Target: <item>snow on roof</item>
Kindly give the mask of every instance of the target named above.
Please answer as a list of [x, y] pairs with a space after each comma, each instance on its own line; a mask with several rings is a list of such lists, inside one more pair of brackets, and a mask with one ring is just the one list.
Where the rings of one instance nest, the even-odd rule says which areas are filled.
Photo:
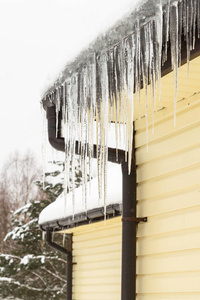
[[[88, 181], [87, 186], [88, 196], [85, 204], [82, 199], [82, 186], [76, 189], [75, 190], [75, 203], [73, 208], [73, 195], [71, 191], [66, 197], [63, 192], [56, 200], [45, 208], [41, 213], [39, 217], [39, 223], [40, 225], [58, 220], [61, 220], [73, 215], [92, 210], [92, 209], [104, 207], [103, 196], [99, 203], [98, 196], [98, 180], [96, 177], [89, 182]], [[118, 204], [122, 203], [122, 180], [121, 167], [120, 165], [112, 164], [110, 162], [108, 171], [107, 192], [107, 197], [106, 204], [107, 206], [113, 204]]]

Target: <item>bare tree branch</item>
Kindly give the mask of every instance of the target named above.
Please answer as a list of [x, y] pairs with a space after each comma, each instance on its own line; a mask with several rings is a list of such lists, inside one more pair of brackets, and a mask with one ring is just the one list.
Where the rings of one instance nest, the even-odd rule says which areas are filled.
[[66, 283], [67, 281], [62, 278], [58, 275], [55, 274], [44, 267], [42, 267], [40, 268], [46, 271], [46, 272], [50, 274], [54, 277]]

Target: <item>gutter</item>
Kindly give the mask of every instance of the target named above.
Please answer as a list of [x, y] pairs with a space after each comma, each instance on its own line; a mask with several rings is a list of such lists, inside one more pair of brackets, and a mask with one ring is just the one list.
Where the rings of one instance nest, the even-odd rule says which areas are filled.
[[[92, 209], [87, 211], [87, 213], [84, 212], [76, 214], [72, 217], [72, 215], [62, 219], [52, 220], [52, 221], [40, 224], [40, 228], [45, 231], [45, 230], [52, 227], [54, 232], [59, 231], [66, 229], [70, 229], [75, 227], [98, 222], [104, 220], [104, 207], [100, 207], [98, 208]], [[115, 203], [117, 204], [113, 204], [106, 206], [106, 219], [110, 219], [119, 216], [121, 216], [122, 212], [122, 204], [121, 204]]]
[[69, 241], [67, 249], [57, 244], [52, 241], [52, 231], [48, 228], [46, 228], [46, 241], [49, 246], [58, 251], [66, 255], [67, 259], [67, 300], [72, 300], [72, 269], [73, 265], [72, 260], [72, 234], [68, 234]]

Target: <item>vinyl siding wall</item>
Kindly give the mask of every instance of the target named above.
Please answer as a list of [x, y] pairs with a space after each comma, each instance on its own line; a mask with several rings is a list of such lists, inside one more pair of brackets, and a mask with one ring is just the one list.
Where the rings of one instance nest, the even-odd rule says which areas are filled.
[[186, 100], [181, 101], [178, 105], [176, 127], [174, 127], [173, 116], [173, 109], [164, 109], [156, 114], [155, 132], [153, 135], [149, 132], [149, 151], [146, 150], [146, 133], [145, 122], [143, 120], [136, 122], [136, 145], [137, 179], [138, 183], [137, 190], [138, 203], [137, 210], [138, 216], [148, 216], [148, 222], [138, 226], [137, 238], [137, 300], [195, 300], [200, 299], [200, 95], [198, 94]]
[[[169, 109], [164, 108], [155, 114], [155, 120], [154, 134], [151, 134], [151, 124], [149, 128], [149, 149], [147, 153], [146, 140], [146, 121], [142, 119], [135, 122], [136, 136], [137, 192], [138, 203], [137, 208], [138, 217], [148, 217], [148, 223], [139, 223], [137, 233], [137, 300], [200, 300], [200, 93], [191, 98], [178, 102], [176, 127], [174, 127], [173, 106]], [[73, 259], [77, 264], [73, 266], [73, 300], [121, 300], [121, 217], [72, 229], [73, 235]]]
[[89, 225], [79, 227], [73, 230], [73, 261], [78, 264], [73, 265], [73, 300], [121, 300], [121, 216], [113, 219]]

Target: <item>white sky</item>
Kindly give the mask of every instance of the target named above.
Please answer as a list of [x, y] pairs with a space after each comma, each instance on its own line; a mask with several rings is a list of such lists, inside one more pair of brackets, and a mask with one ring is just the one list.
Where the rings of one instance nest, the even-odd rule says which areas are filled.
[[41, 90], [44, 90], [46, 79], [52, 77], [47, 74], [55, 74], [56, 67], [60, 72], [65, 63], [74, 57], [96, 37], [108, 27], [112, 25], [127, 12], [130, 11], [139, 0], [103, 0], [99, 1], [91, 0], [0, 0], [0, 101], [1, 105], [0, 112], [0, 136], [1, 140], [0, 161], [0, 169], [9, 154], [17, 150], [24, 152], [28, 149], [33, 150], [41, 161], [42, 127], [42, 122], [40, 106], [41, 94]]

